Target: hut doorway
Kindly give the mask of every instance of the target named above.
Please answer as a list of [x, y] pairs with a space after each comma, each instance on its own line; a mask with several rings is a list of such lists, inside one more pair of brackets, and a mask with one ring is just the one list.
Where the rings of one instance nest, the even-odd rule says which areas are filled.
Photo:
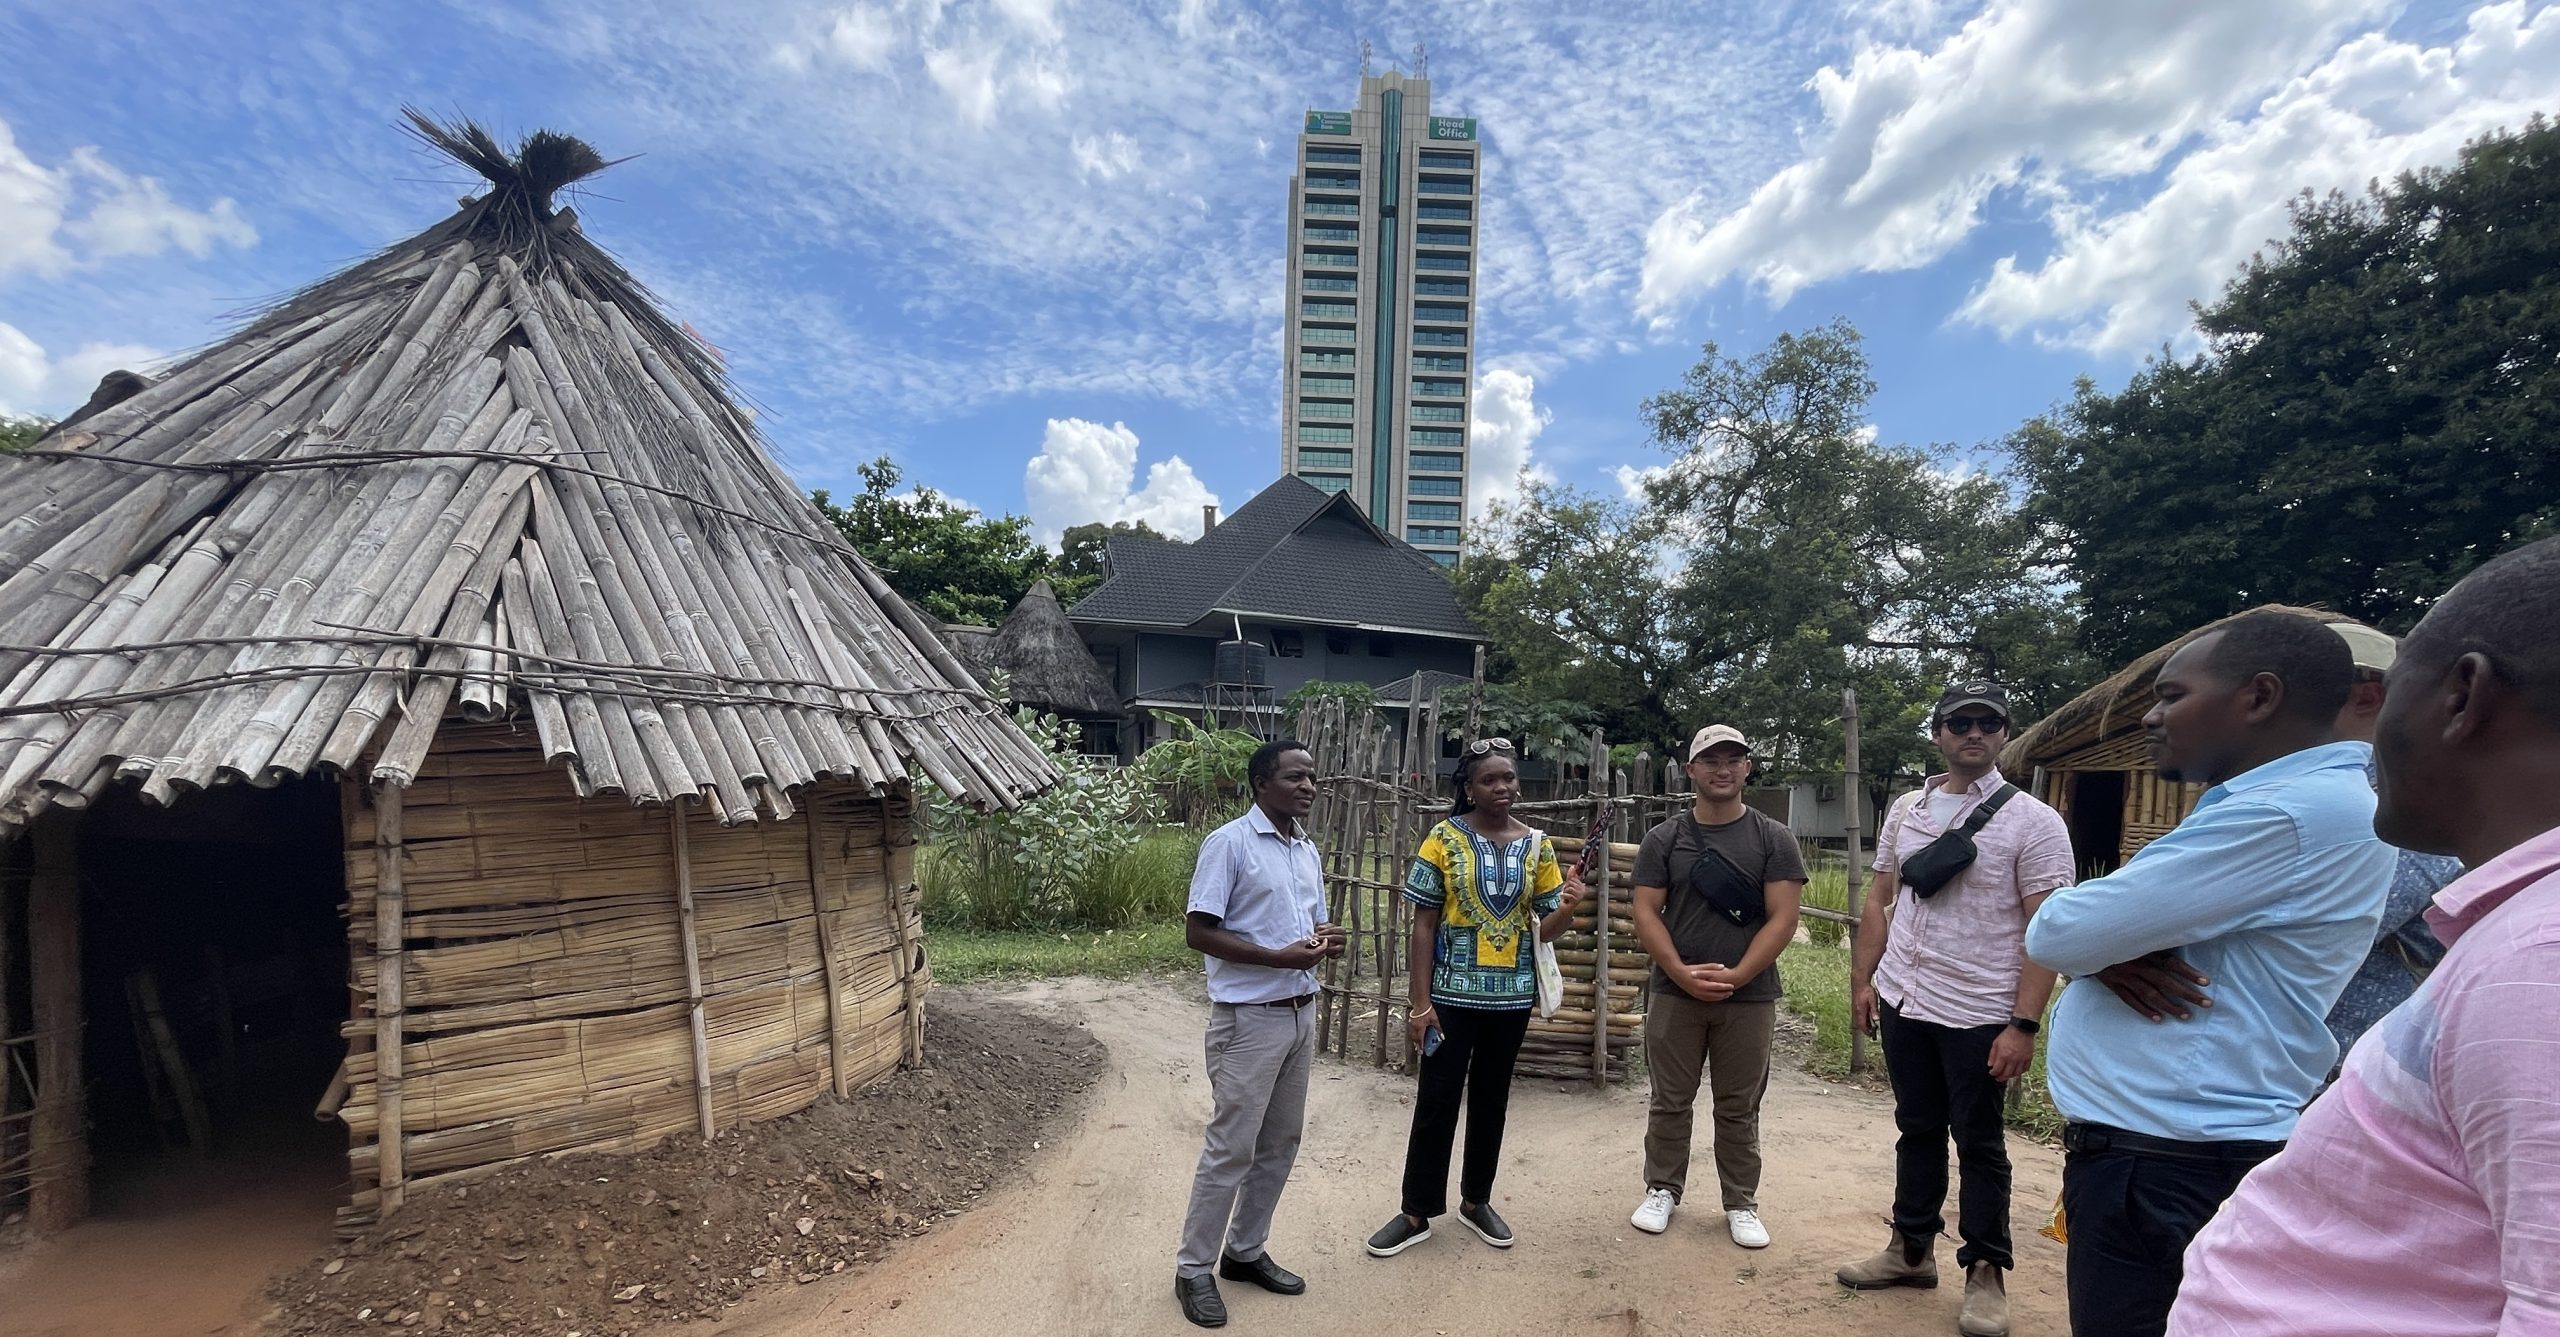
[[78, 852], [91, 1210], [101, 1220], [198, 1207], [239, 1194], [307, 1199], [311, 1220], [325, 1233], [346, 1176], [344, 1130], [315, 1120], [312, 1110], [346, 1048], [338, 1030], [349, 1011], [339, 784], [331, 780], [301, 779], [266, 789], [234, 784], [201, 791], [166, 809], [147, 807], [127, 789], [110, 790], [79, 821]]
[[2111, 873], [2121, 865], [2125, 820], [2127, 773], [2122, 771], [2083, 771], [2072, 775], [2067, 820], [2077, 873], [2084, 877]]

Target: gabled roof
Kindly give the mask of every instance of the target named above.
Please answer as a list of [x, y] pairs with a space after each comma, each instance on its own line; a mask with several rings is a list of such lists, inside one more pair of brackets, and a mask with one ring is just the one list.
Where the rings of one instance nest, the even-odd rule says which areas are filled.
[[391, 785], [411, 783], [449, 709], [480, 721], [520, 712], [578, 792], [653, 801], [700, 797], [726, 822], [791, 812], [790, 790], [830, 778], [878, 789], [926, 777], [962, 800], [1003, 807], [1056, 780], [1054, 769], [914, 611], [853, 553], [767, 453], [706, 348], [671, 324], [632, 277], [549, 202], [555, 190], [607, 165], [586, 145], [544, 132], [511, 157], [477, 128], [416, 121], [422, 137], [489, 179], [491, 188], [445, 221], [288, 299], [244, 330], [0, 464], [0, 830], [53, 805], [78, 808], [121, 780], [159, 804], [219, 782], [268, 783], [318, 770], [354, 771]]
[[1479, 640], [1483, 632], [1468, 618], [1447, 575], [1431, 558], [1372, 523], [1346, 494], [1330, 494], [1292, 475], [1265, 488], [1197, 542], [1184, 543], [1129, 535], [1112, 536], [1108, 549], [1110, 578], [1068, 612], [1076, 623], [1152, 627], [1189, 627], [1221, 613], [1288, 622]]

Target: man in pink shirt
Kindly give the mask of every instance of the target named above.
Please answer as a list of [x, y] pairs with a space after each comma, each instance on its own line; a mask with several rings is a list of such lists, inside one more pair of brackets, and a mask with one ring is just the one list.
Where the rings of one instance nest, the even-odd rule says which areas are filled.
[[2378, 835], [2401, 848], [2456, 855], [2472, 870], [2439, 893], [2427, 917], [2449, 952], [2417, 993], [2358, 1041], [2337, 1084], [2304, 1113], [2286, 1150], [2254, 1171], [2188, 1250], [2171, 1337], [2273, 1337], [2277, 1334], [2532, 1335], [2560, 1333], [2560, 540], [2543, 540], [2486, 563], [2441, 600], [2402, 645], [2377, 726]]

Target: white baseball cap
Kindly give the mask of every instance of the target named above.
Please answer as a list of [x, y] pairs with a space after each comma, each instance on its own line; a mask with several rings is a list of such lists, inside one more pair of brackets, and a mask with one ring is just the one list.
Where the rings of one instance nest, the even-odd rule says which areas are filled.
[[1711, 747], [1720, 744], [1730, 744], [1738, 746], [1747, 754], [1752, 750], [1745, 736], [1733, 726], [1722, 724], [1712, 724], [1699, 729], [1692, 739], [1687, 755], [1689, 760], [1695, 760]]
[[2396, 640], [2387, 634], [2364, 624], [2352, 622], [2329, 623], [2331, 629], [2348, 645], [2355, 668], [2387, 673], [2396, 659]]

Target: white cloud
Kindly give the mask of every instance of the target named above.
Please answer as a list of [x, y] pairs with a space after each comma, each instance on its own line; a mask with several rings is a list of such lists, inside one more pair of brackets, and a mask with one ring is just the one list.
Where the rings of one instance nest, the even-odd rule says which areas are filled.
[[57, 418], [82, 404], [104, 374], [120, 368], [142, 370], [161, 360], [156, 351], [133, 344], [89, 343], [60, 358], [51, 357], [37, 341], [9, 323], [0, 322], [0, 415], [17, 416], [36, 414]]
[[1470, 507], [1478, 517], [1495, 501], [1517, 498], [1522, 475], [1542, 481], [1551, 480], [1552, 475], [1532, 459], [1532, 446], [1553, 419], [1552, 411], [1535, 404], [1535, 379], [1524, 371], [1494, 368], [1481, 374], [1474, 392], [1470, 428], [1471, 452]]
[[1652, 483], [1669, 475], [1672, 466], [1662, 465], [1640, 467], [1622, 464], [1614, 467], [1611, 473], [1625, 501], [1639, 503], [1645, 500], [1647, 487]]
[[2425, 47], [2376, 34], [2359, 37], [2264, 100], [2249, 118], [2220, 125], [2171, 169], [2155, 194], [2116, 213], [2074, 207], [2055, 212], [2055, 253], [2033, 266], [2005, 256], [1956, 314], [1959, 320], [2105, 353], [2131, 355], [2189, 328], [2189, 301], [2215, 294], [2253, 250], [2290, 230], [2286, 207], [2301, 190], [2358, 192], [2370, 181], [2424, 165], [2450, 165], [2464, 141], [2496, 128], [2517, 128], [2560, 93], [2560, 8], [2529, 15], [2521, 0], [2476, 9], [2463, 36], [2446, 46]]
[[1940, 259], [1980, 225], [1985, 203], [2000, 189], [2126, 179], [2152, 172], [2192, 138], [2326, 56], [2349, 26], [2385, 13], [2388, 0], [2183, 0], [2172, 4], [2107, 5], [2068, 0], [1999, 0], [1932, 49], [1863, 45], [1844, 69], [1826, 66], [1811, 79], [1825, 127], [1814, 150], [1764, 181], [1739, 208], [1724, 210], [1701, 194], [1663, 211], [1647, 230], [1640, 309], [1658, 320], [1729, 279], [1741, 278], [1781, 305], [1800, 287], [1844, 274], [1913, 269]]
[[885, 71], [899, 43], [899, 33], [891, 16], [869, 6], [857, 5], [838, 13], [824, 36], [827, 53], [855, 67], [876, 72]]
[[1094, 522], [1143, 521], [1161, 534], [1186, 539], [1198, 535], [1204, 506], [1219, 502], [1178, 455], [1151, 464], [1143, 487], [1136, 486], [1139, 436], [1123, 423], [1103, 424], [1075, 418], [1047, 420], [1041, 451], [1026, 464], [1023, 491], [1037, 540], [1054, 545], [1067, 527]]
[[0, 120], [0, 279], [19, 271], [46, 278], [108, 259], [152, 255], [174, 248], [202, 258], [220, 244], [244, 248], [256, 244], [257, 233], [242, 216], [235, 201], [224, 197], [202, 211], [177, 204], [157, 178], [133, 175], [109, 163], [94, 147], [75, 148], [61, 167], [45, 168], [19, 147], [7, 122]]
[[1097, 136], [1076, 136], [1069, 144], [1080, 173], [1087, 177], [1108, 180], [1136, 171], [1142, 161], [1137, 143], [1116, 130]]

